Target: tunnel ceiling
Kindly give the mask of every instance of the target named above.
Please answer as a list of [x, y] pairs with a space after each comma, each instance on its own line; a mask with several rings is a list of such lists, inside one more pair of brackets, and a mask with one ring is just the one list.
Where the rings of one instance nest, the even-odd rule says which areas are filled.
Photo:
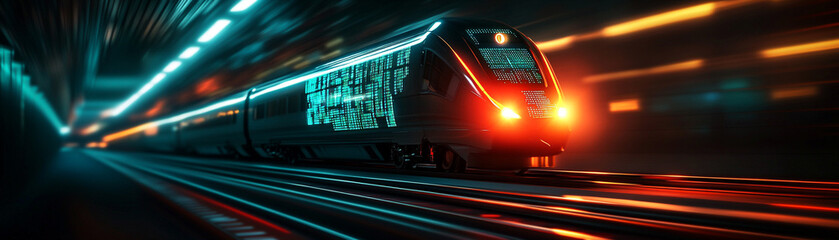
[[[413, 2], [391, 1], [258, 1], [253, 8], [239, 15], [231, 15], [229, 10], [239, 1], [203, 0], [154, 1], [133, 0], [129, 1], [109, 0], [93, 1], [57, 0], [51, 1], [4, 1], [0, 4], [0, 30], [3, 34], [2, 43], [16, 50], [15, 59], [26, 63], [35, 83], [46, 92], [59, 114], [66, 117], [73, 127], [74, 135], [95, 139], [105, 132], [126, 127], [240, 90], [261, 82], [321, 63], [359, 49], [371, 42], [413, 25], [426, 24], [440, 17], [472, 17], [498, 20], [526, 30], [536, 41], [562, 36], [564, 32], [591, 30], [580, 27], [601, 25], [639, 12], [661, 9], [662, 3], [630, 3], [615, 1], [594, 3], [574, 1], [419, 1]], [[197, 59], [191, 59], [117, 117], [108, 117], [107, 113], [137, 91], [199, 37], [217, 19], [230, 17], [236, 21], [206, 48], [202, 47], [202, 55]]]

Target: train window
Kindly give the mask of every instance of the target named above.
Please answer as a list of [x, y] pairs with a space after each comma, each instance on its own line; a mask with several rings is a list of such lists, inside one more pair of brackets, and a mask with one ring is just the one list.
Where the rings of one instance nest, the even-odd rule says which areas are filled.
[[265, 118], [274, 116], [278, 114], [277, 109], [278, 111], [278, 101], [275, 99], [270, 99], [266, 104], [266, 109]]
[[443, 95], [447, 95], [448, 89], [451, 82], [455, 75], [453, 70], [439, 57], [435, 54], [429, 52], [425, 55], [424, 72], [423, 74], [424, 84], [423, 88]]
[[265, 103], [259, 103], [261, 104], [257, 104], [257, 105], [254, 112], [254, 120], [265, 118], [266, 107]]
[[277, 100], [276, 109], [276, 114], [278, 115], [282, 115], [288, 113], [287, 111], [288, 109], [287, 102], [287, 98], [285, 97], [281, 97]]
[[288, 112], [291, 113], [297, 112], [300, 111], [300, 94], [296, 94], [288, 97]]

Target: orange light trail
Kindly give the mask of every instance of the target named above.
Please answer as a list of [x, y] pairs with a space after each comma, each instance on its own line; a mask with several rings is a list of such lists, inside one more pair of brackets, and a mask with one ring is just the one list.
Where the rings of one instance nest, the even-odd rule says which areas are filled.
[[584, 233], [562, 229], [556, 228], [550, 228], [526, 224], [514, 221], [506, 220], [498, 220], [498, 221], [507, 223], [515, 225], [521, 227], [533, 229], [537, 229], [542, 231], [551, 232], [555, 234], [560, 236], [580, 239], [589, 240], [606, 240], [610, 238], [604, 238]]
[[144, 130], [149, 127], [153, 126], [157, 126], [151, 123], [145, 123], [147, 124], [142, 124], [131, 128], [114, 133], [104, 136], [103, 139], [104, 142], [110, 142], [114, 140], [128, 136], [139, 132]]
[[732, 1], [723, 1], [711, 2], [665, 12], [624, 22], [609, 26], [597, 31], [579, 34], [571, 34], [555, 39], [537, 43], [538, 46], [545, 51], [554, 51], [564, 49], [576, 42], [606, 37], [618, 36], [642, 31], [673, 24], [710, 16], [719, 10], [741, 6], [761, 1], [755, 0], [734, 0]]
[[765, 58], [770, 58], [788, 56], [808, 53], [825, 51], [830, 50], [839, 49], [839, 39], [833, 39], [835, 40], [830, 40], [810, 43], [790, 46], [775, 48], [764, 50], [760, 52], [761, 56]]
[[793, 204], [787, 204], [773, 203], [768, 205], [779, 207], [793, 208], [802, 209], [812, 210], [823, 211], [830, 211], [839, 212], [839, 208], [830, 207], [816, 206], [803, 205]]
[[558, 50], [562, 49], [571, 45], [571, 43], [577, 38], [574, 36], [568, 36], [560, 38], [544, 42], [537, 43], [538, 48], [544, 51], [551, 51]]
[[667, 73], [690, 70], [699, 68], [704, 65], [704, 59], [695, 59], [693, 60], [685, 61], [676, 63], [652, 67], [650, 68], [638, 69], [616, 72], [593, 75], [583, 78], [583, 82], [588, 83], [594, 83], [622, 79], [631, 78], [650, 75]]
[[164, 100], [160, 100], [156, 102], [154, 106], [144, 113], [144, 116], [147, 117], [152, 117], [160, 113], [160, 112], [163, 108], [165, 106], [165, 102]]
[[629, 99], [625, 100], [613, 101], [609, 103], [609, 111], [612, 112], [638, 111], [640, 108], [639, 99]]
[[562, 97], [563, 97], [560, 89], [558, 80], [555, 75], [552, 69], [552, 67], [548, 61], [546, 55], [545, 57], [544, 52], [539, 49], [538, 51], [539, 51], [548, 70], [549, 74], [553, 81], [555, 89], [557, 92], [559, 101], [558, 102], [559, 105], [563, 100]]
[[626, 22], [607, 27], [602, 30], [602, 35], [608, 37], [617, 36], [640, 31], [662, 26], [684, 21], [708, 16], [712, 15], [716, 8], [716, 3], [712, 2], [666, 12]]
[[87, 127], [82, 130], [81, 133], [83, 135], [89, 135], [94, 133], [101, 129], [101, 125], [97, 123], [94, 123]]
[[687, 206], [671, 204], [652, 202], [624, 199], [609, 198], [603, 197], [564, 195], [564, 197], [569, 197], [592, 200], [617, 205], [670, 211], [696, 214], [713, 215], [764, 221], [771, 221], [798, 224], [804, 224], [834, 228], [839, 227], [839, 221], [827, 219], [780, 214], [733, 210], [712, 208]]

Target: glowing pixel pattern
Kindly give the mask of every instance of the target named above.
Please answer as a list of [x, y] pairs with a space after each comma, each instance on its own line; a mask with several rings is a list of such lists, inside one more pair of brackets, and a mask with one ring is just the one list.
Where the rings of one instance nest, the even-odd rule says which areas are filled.
[[520, 83], [534, 83], [539, 84], [543, 83], [543, 78], [530, 52], [524, 48], [479, 48], [482, 57], [492, 72], [496, 77], [499, 82], [515, 84]]
[[309, 80], [306, 84], [306, 91], [308, 104], [307, 115], [307, 125], [332, 124], [334, 131], [370, 129], [379, 128], [381, 124], [391, 128], [397, 126], [393, 108], [393, 96], [404, 91], [404, 81], [409, 73], [409, 59], [411, 47], [388, 54], [338, 70]]
[[545, 95], [545, 91], [541, 90], [526, 90], [521, 92], [525, 95], [525, 101], [527, 105], [527, 109], [528, 113], [531, 118], [552, 118], [556, 112], [554, 104], [552, 104], [549, 98]]

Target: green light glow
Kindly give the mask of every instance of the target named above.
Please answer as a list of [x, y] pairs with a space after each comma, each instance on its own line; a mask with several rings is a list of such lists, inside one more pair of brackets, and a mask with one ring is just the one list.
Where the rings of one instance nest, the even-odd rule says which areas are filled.
[[492, 72], [496, 76], [498, 81], [515, 84], [518, 83], [534, 83], [539, 84], [543, 83], [543, 78], [532, 56], [528, 50], [524, 48], [479, 48], [481, 55]]
[[380, 127], [380, 122], [388, 127], [396, 127], [396, 122], [393, 109], [393, 96], [400, 93], [404, 90], [404, 80], [408, 75], [408, 64], [411, 49], [407, 48], [344, 68], [332, 72], [307, 81], [306, 90], [308, 104], [307, 115], [307, 121], [308, 125], [331, 124], [334, 131], [372, 129]]

